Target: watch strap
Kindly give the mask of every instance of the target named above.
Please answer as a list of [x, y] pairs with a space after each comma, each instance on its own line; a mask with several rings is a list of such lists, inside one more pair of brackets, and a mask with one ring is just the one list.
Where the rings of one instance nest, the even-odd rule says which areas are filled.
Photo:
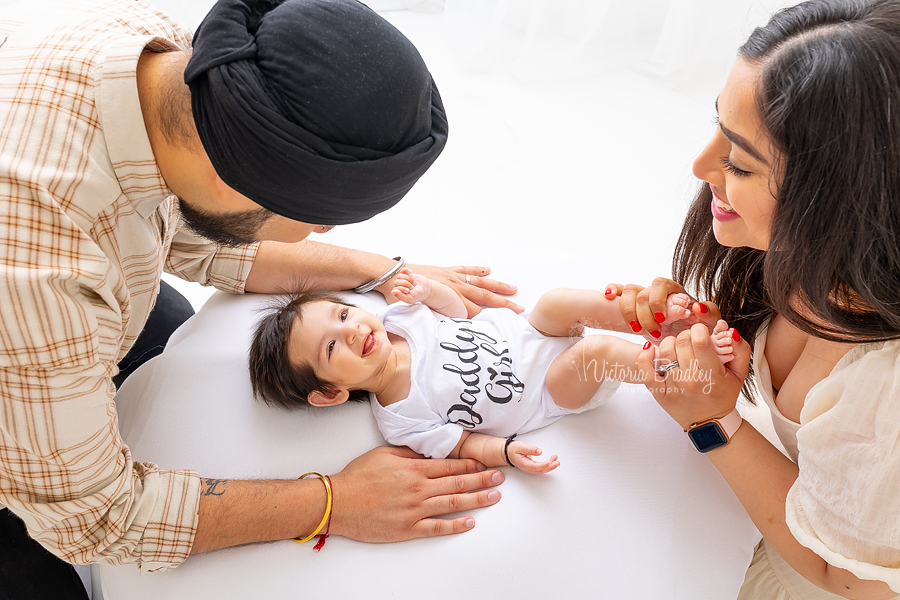
[[743, 419], [736, 406], [733, 411], [721, 419], [716, 419], [730, 440], [732, 436], [733, 436], [743, 423]]

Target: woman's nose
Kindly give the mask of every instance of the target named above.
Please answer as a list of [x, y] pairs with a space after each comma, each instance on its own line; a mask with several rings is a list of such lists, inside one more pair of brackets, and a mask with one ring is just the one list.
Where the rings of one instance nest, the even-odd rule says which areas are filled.
[[[728, 141], [718, 129], [715, 134], [695, 159], [692, 166], [692, 173], [699, 179], [715, 185], [725, 185], [723, 166], [721, 162], [721, 157], [727, 155], [729, 151]], [[722, 141], [720, 137], [724, 139], [727, 144], [723, 147]]]

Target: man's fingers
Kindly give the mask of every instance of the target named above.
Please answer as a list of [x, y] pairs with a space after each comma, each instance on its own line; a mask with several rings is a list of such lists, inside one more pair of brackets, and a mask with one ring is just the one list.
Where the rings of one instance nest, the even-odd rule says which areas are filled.
[[507, 283], [480, 276], [470, 276], [468, 284], [493, 293], [507, 295], [516, 294], [517, 288]]
[[458, 475], [454, 475], [432, 479], [425, 492], [428, 497], [437, 497], [458, 494], [464, 494], [500, 485], [505, 479], [503, 473], [497, 470], [491, 470], [478, 473], [470, 473]]
[[491, 270], [489, 267], [465, 265], [461, 265], [457, 266], [449, 267], [449, 269], [463, 275], [467, 275], [484, 277], [490, 274]]
[[471, 530], [475, 525], [475, 520], [471, 517], [465, 516], [452, 519], [429, 518], [418, 521], [410, 530], [410, 539], [441, 536], [462, 533]]
[[517, 313], [522, 313], [525, 309], [514, 302], [503, 297], [481, 288], [472, 286], [466, 289], [466, 293], [462, 297], [470, 318], [480, 312], [482, 306], [493, 308], [508, 308]]
[[438, 516], [461, 512], [467, 512], [475, 509], [495, 505], [501, 498], [501, 493], [497, 490], [492, 489], [469, 493], [456, 493], [433, 497], [423, 502], [421, 514], [429, 516]]

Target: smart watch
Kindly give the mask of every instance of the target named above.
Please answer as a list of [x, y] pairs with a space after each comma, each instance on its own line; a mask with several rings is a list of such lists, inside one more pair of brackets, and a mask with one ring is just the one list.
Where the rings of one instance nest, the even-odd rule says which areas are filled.
[[721, 419], [710, 419], [691, 425], [686, 434], [699, 452], [705, 453], [721, 447], [727, 445], [734, 434], [743, 423], [743, 419], [736, 408], [730, 413]]

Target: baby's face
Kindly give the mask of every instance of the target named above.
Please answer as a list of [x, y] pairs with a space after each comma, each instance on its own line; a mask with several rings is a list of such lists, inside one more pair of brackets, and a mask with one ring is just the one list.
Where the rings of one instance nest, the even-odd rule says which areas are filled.
[[374, 314], [357, 308], [325, 301], [317, 301], [302, 307], [302, 320], [295, 318], [291, 333], [289, 355], [292, 363], [305, 362], [312, 366], [316, 374], [322, 379], [341, 389], [374, 389], [392, 350], [384, 325]]

